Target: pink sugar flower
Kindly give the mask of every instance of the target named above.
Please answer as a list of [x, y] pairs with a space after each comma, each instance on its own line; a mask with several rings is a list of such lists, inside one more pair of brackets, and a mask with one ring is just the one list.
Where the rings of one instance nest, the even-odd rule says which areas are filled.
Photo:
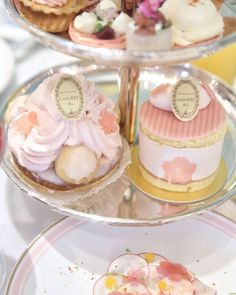
[[162, 167], [164, 171], [166, 180], [171, 183], [186, 184], [192, 180], [192, 176], [196, 169], [196, 164], [192, 163], [191, 163], [184, 157], [176, 157], [175, 159], [171, 161], [167, 161], [163, 163]]
[[156, 13], [158, 9], [162, 4], [165, 1], [163, 0], [146, 0], [140, 4], [138, 10], [138, 12], [142, 13], [144, 15], [148, 18], [158, 19], [159, 17], [160, 16]]
[[159, 266], [157, 266], [157, 272], [161, 274], [164, 277], [166, 277], [172, 281], [173, 281], [177, 282], [182, 280], [186, 280], [191, 282], [193, 279], [193, 278], [189, 273], [186, 268], [182, 265], [177, 263], [172, 263], [168, 261], [161, 261]]
[[117, 122], [116, 117], [114, 114], [107, 112], [109, 111], [103, 110], [101, 113], [101, 117], [99, 121], [100, 126], [101, 126], [105, 133], [106, 134], [110, 134], [118, 131], [118, 126]]
[[30, 112], [28, 113], [23, 115], [16, 121], [17, 127], [16, 125], [17, 130], [23, 134], [26, 138], [28, 136], [34, 126], [35, 127], [38, 123], [37, 114], [34, 112]]

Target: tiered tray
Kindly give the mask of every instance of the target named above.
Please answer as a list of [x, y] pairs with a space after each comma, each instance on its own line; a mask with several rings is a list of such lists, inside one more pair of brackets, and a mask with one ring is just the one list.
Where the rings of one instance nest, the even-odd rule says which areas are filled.
[[171, 65], [184, 62], [206, 56], [236, 41], [236, 18], [229, 23], [229, 18], [225, 17], [225, 36], [218, 40], [208, 44], [204, 44], [192, 47], [154, 52], [118, 50], [99, 48], [94, 48], [73, 43], [66, 34], [52, 34], [44, 32], [28, 22], [19, 15], [12, 0], [4, 0], [9, 13], [21, 27], [33, 34], [40, 42], [64, 53], [87, 61], [69, 64], [51, 69], [34, 78], [17, 90], [11, 99], [15, 99], [18, 95], [30, 93], [45, 78], [53, 73], [58, 72], [73, 74], [82, 73], [96, 82], [97, 86], [106, 94], [120, 102], [121, 110], [121, 125], [122, 131], [134, 150], [138, 144], [138, 128], [137, 111], [141, 101], [147, 99], [149, 91], [156, 86], [155, 80], [164, 82], [179, 78], [185, 78], [193, 76], [200, 78], [210, 84], [228, 114], [229, 126], [224, 145], [223, 156], [227, 168], [220, 172], [218, 185], [213, 190], [208, 192], [199, 198], [180, 198], [181, 202], [168, 196], [163, 199], [158, 199], [141, 187], [132, 172], [136, 167], [128, 169], [119, 180], [111, 184], [97, 194], [83, 200], [80, 192], [72, 192], [64, 194], [58, 193], [54, 194], [41, 191], [25, 180], [15, 168], [8, 150], [2, 164], [3, 168], [12, 180], [24, 191], [30, 196], [43, 202], [57, 212], [78, 218], [102, 223], [126, 225], [150, 225], [163, 224], [181, 219], [197, 214], [201, 214], [206, 210], [211, 209], [234, 196], [236, 192], [236, 110], [235, 97], [230, 87], [215, 77], [188, 65], [171, 66]]
[[70, 41], [66, 33], [60, 34], [53, 34], [47, 33], [34, 26], [19, 15], [14, 5], [13, 0], [4, 0], [7, 9], [9, 13], [21, 27], [35, 36], [42, 43], [66, 54], [83, 59], [87, 59], [96, 64], [110, 65], [114, 66], [135, 65], [141, 67], [153, 67], [157, 65], [170, 65], [176, 63], [181, 63], [206, 56], [236, 41], [236, 14], [233, 10], [231, 14], [235, 16], [233, 23], [231, 17], [226, 16], [225, 21], [225, 36], [217, 41], [192, 47], [170, 50], [160, 51], [156, 52], [119, 50], [100, 48], [95, 48], [77, 44]]
[[[155, 81], [169, 81], [181, 77], [189, 77], [194, 76], [204, 80], [211, 85], [221, 103], [225, 109], [228, 115], [228, 130], [224, 144], [223, 155], [227, 168], [226, 175], [221, 177], [222, 185], [213, 193], [207, 195], [197, 202], [184, 202], [178, 203], [150, 198], [138, 189], [132, 179], [128, 177], [126, 173], [115, 183], [110, 185], [95, 195], [81, 200], [81, 194], [77, 192], [63, 194], [59, 193], [55, 194], [42, 192], [30, 183], [23, 179], [15, 167], [7, 150], [3, 161], [2, 166], [13, 182], [17, 184], [19, 188], [26, 192], [29, 196], [41, 201], [59, 213], [72, 216], [80, 219], [116, 225], [131, 225], [135, 226], [146, 225], [154, 225], [163, 224], [179, 220], [196, 214], [200, 214], [209, 209], [212, 209], [223, 202], [231, 198], [236, 192], [236, 108], [235, 97], [231, 88], [214, 76], [208, 74], [189, 65], [178, 65], [180, 66], [162, 67], [140, 71], [140, 75], [137, 83], [139, 87], [139, 101], [146, 99], [150, 90], [155, 86]], [[18, 89], [12, 97], [13, 99], [20, 95], [32, 92], [39, 83], [49, 75], [57, 72], [73, 74], [82, 73], [92, 80], [96, 82], [97, 86], [101, 88], [104, 93], [115, 99], [119, 96], [119, 75], [116, 67], [99, 66], [84, 62], [80, 62], [57, 67], [43, 73], [34, 78]], [[137, 144], [137, 135], [135, 139], [135, 144]]]

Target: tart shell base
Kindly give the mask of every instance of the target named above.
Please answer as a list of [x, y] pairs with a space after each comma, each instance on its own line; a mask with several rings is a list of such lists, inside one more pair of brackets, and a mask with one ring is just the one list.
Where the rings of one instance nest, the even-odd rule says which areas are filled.
[[84, 184], [78, 184], [80, 185], [66, 183], [59, 185], [61, 184], [55, 184], [42, 179], [38, 177], [33, 173], [24, 167], [20, 165], [18, 161], [14, 155], [12, 153], [12, 156], [14, 163], [26, 179], [31, 182], [32, 185], [37, 185], [43, 188], [44, 188], [55, 191], [69, 191], [76, 190], [85, 189], [94, 185], [96, 185], [102, 180], [107, 177], [112, 173], [119, 161], [113, 165], [108, 173], [100, 177], [96, 178], [95, 178], [91, 181]]
[[49, 32], [54, 33], [58, 33], [63, 32], [68, 30], [70, 23], [74, 17], [75, 17], [76, 13], [74, 13], [70, 15], [66, 15], [62, 14], [63, 15], [50, 14], [46, 14], [42, 12], [32, 11], [29, 7], [25, 7], [22, 3], [19, 3], [19, 13], [28, 21], [43, 30]]

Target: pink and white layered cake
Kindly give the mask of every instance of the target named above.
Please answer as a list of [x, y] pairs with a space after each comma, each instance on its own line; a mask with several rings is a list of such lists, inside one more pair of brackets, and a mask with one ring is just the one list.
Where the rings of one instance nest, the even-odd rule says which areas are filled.
[[109, 173], [120, 159], [122, 150], [122, 142], [114, 102], [105, 96], [97, 90], [94, 83], [85, 79], [82, 75], [73, 76], [61, 74], [54, 74], [43, 81], [34, 92], [26, 96], [19, 97], [10, 104], [6, 113], [5, 118], [9, 125], [8, 136], [9, 148], [16, 164], [26, 177], [46, 188], [57, 190], [68, 190], [81, 187], [95, 182]]
[[177, 118], [172, 110], [172, 90], [173, 86], [169, 84], [159, 86], [151, 92], [149, 100], [143, 103], [140, 114], [139, 153], [140, 168], [142, 175], [145, 179], [156, 187], [172, 191], [187, 192], [196, 191], [204, 188], [213, 182], [216, 176], [221, 159], [224, 137], [226, 130], [226, 113], [224, 109], [218, 101], [215, 95], [208, 85], [199, 81], [194, 81], [199, 93], [199, 113], [190, 121], [182, 121]]

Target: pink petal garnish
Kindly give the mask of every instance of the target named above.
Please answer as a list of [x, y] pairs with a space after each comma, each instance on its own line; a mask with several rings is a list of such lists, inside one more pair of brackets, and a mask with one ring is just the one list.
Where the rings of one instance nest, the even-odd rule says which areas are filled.
[[154, 96], [160, 93], [160, 92], [164, 92], [172, 85], [168, 84], [162, 84], [153, 89], [150, 93], [151, 96]]
[[36, 126], [38, 123], [37, 114], [34, 112], [30, 112], [30, 113], [22, 115], [15, 123], [16, 123], [16, 129], [17, 131], [22, 133], [26, 138], [30, 132], [31, 132], [32, 128]]
[[163, 4], [164, 0], [145, 0], [145, 1], [140, 4], [139, 3], [138, 11], [148, 18], [152, 18], [154, 19], [158, 18], [157, 11], [159, 7]]
[[159, 266], [157, 266], [157, 272], [165, 277], [169, 278], [170, 280], [175, 281], [187, 280], [191, 282], [193, 277], [183, 265], [176, 263], [172, 263], [168, 261], [161, 261]]
[[118, 131], [119, 129], [117, 122], [116, 117], [113, 113], [109, 113], [107, 110], [103, 110], [101, 113], [101, 117], [99, 121], [100, 126], [101, 126], [105, 133], [106, 134], [110, 134]]
[[192, 163], [189, 162], [187, 158], [183, 157], [176, 157], [175, 159], [171, 161], [167, 161], [163, 163], [162, 167], [164, 171], [165, 175], [164, 177], [168, 182], [173, 183], [182, 184], [186, 184], [192, 180], [192, 176], [196, 169], [196, 164]]

